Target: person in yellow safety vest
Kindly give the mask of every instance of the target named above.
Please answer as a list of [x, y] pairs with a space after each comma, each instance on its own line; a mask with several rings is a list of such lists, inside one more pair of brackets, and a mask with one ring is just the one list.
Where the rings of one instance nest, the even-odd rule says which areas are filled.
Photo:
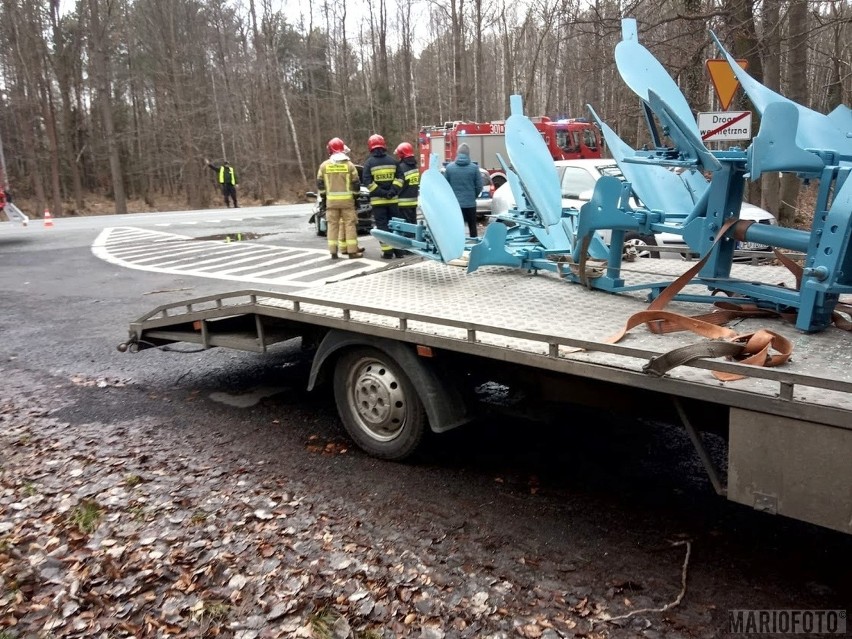
[[[382, 135], [374, 134], [369, 137], [368, 144], [370, 155], [364, 164], [362, 182], [370, 193], [373, 217], [377, 229], [389, 231], [389, 222], [391, 218], [398, 216], [398, 194], [403, 185], [401, 173], [395, 160], [387, 154], [385, 141]], [[391, 259], [397, 255], [392, 247], [380, 241], [381, 255], [382, 259]]]
[[359, 250], [356, 225], [356, 212], [354, 200], [360, 190], [360, 184], [357, 169], [344, 152], [346, 146], [340, 138], [332, 138], [326, 146], [330, 157], [320, 165], [317, 175], [317, 185], [320, 196], [326, 202], [327, 238], [328, 247], [332, 259], [338, 259], [338, 252], [345, 252], [350, 259], [363, 257], [363, 253]]
[[234, 208], [238, 208], [236, 188], [238, 185], [235, 172], [228, 161], [224, 160], [221, 165], [212, 164], [207, 158], [204, 163], [216, 173], [218, 183], [221, 187], [226, 208], [230, 208], [230, 200], [233, 200]]

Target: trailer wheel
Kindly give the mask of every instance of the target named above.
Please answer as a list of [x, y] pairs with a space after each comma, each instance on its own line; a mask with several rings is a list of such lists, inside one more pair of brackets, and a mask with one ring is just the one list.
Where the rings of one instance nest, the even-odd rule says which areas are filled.
[[393, 358], [378, 349], [366, 347], [346, 351], [337, 361], [334, 373], [334, 393], [338, 412], [347, 431], [354, 441], [366, 452], [376, 457], [392, 460], [401, 460], [411, 455], [423, 440], [427, 427], [427, 419], [423, 405], [413, 385], [405, 373]]

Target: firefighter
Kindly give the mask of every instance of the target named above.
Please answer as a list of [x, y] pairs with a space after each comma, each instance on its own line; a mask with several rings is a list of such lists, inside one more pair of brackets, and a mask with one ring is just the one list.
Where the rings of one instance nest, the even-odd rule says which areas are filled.
[[402, 187], [398, 195], [398, 204], [400, 216], [410, 223], [416, 224], [416, 210], [419, 194], [419, 180], [420, 174], [412, 145], [407, 142], [402, 142], [396, 147], [395, 154], [399, 161], [398, 166], [402, 181]]
[[[417, 207], [418, 203], [420, 174], [414, 154], [413, 146], [407, 142], [402, 142], [397, 147], [394, 152], [399, 161], [398, 165], [403, 185], [398, 196], [398, 205], [400, 217], [410, 224], [417, 224]], [[404, 257], [409, 252], [397, 249], [393, 250], [397, 257]]]
[[222, 190], [223, 195], [226, 208], [230, 208], [230, 200], [233, 200], [234, 208], [238, 208], [236, 188], [238, 186], [234, 169], [227, 160], [223, 160], [221, 165], [212, 164], [208, 159], [204, 159], [207, 166], [216, 173], [218, 182]]
[[[368, 147], [370, 154], [363, 167], [363, 184], [369, 191], [374, 219], [375, 227], [380, 230], [389, 231], [389, 222], [391, 218], [398, 216], [398, 193], [402, 188], [403, 182], [399, 168], [395, 160], [387, 154], [385, 141], [382, 135], [374, 134], [368, 138]], [[381, 255], [382, 259], [393, 259], [396, 255], [392, 247], [380, 241]]]
[[327, 238], [328, 248], [332, 259], [338, 259], [338, 252], [343, 252], [351, 259], [363, 257], [363, 253], [359, 250], [356, 225], [356, 213], [354, 200], [360, 190], [360, 186], [357, 169], [345, 153], [346, 145], [340, 138], [332, 138], [326, 145], [330, 157], [320, 165], [317, 175], [317, 185], [321, 199], [325, 201], [327, 228]]

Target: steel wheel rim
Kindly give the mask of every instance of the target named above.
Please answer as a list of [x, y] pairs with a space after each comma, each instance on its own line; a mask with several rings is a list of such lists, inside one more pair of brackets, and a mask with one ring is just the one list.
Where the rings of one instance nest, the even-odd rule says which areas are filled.
[[407, 411], [407, 407], [401, 381], [386, 364], [374, 358], [365, 358], [360, 360], [352, 367], [348, 385], [347, 400], [351, 413], [359, 427], [372, 439], [383, 442], [391, 441], [399, 435], [405, 424]]
[[625, 241], [624, 244], [627, 250], [633, 250], [636, 254], [637, 257], [649, 257], [652, 252], [646, 249], [650, 244], [639, 238], [634, 238]]

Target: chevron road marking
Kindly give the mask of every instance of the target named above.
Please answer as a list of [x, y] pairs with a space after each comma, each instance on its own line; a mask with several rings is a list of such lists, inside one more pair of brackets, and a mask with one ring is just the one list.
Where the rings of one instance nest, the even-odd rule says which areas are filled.
[[259, 285], [274, 285], [304, 288], [342, 279], [380, 269], [387, 265], [378, 260], [364, 259], [353, 261], [345, 259], [331, 260], [326, 249], [296, 248], [244, 242], [228, 242], [217, 240], [197, 240], [185, 235], [131, 227], [112, 227], [102, 231], [91, 247], [93, 254], [103, 260], [122, 267], [153, 272], [227, 280]]

